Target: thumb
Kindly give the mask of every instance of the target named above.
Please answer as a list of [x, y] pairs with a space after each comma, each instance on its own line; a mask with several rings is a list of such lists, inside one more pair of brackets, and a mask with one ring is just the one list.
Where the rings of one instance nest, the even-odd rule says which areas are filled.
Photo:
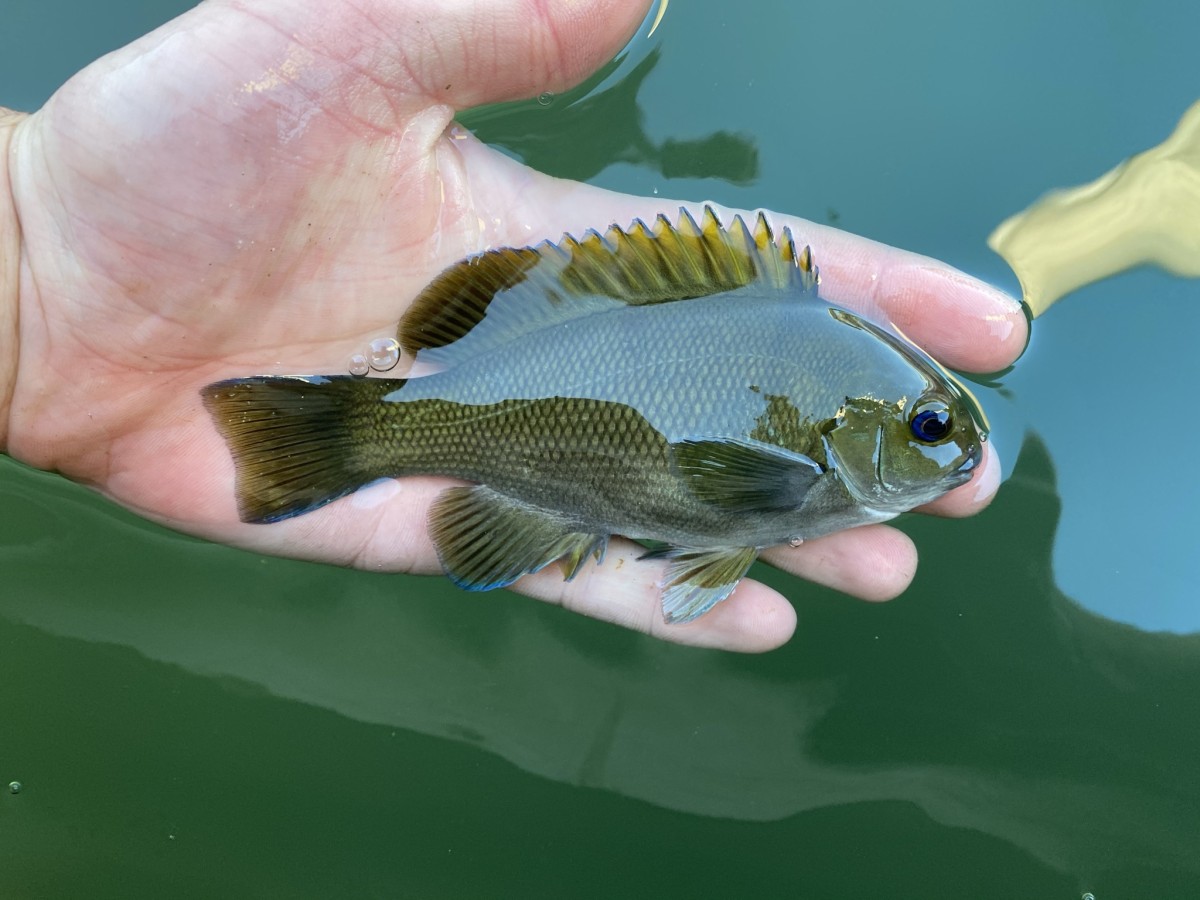
[[404, 70], [411, 92], [460, 110], [484, 104], [532, 97], [546, 91], [558, 92], [575, 86], [616, 54], [633, 35], [646, 14], [650, 0], [469, 0], [452, 4], [443, 0], [372, 0], [376, 10], [386, 22], [380, 33], [398, 35], [397, 62]]

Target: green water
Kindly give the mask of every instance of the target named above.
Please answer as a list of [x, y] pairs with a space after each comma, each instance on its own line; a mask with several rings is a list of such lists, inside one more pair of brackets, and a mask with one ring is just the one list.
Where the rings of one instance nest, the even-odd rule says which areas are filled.
[[[1171, 898], [1200, 896], [1200, 489], [1193, 462], [1200, 429], [1189, 394], [1199, 382], [1200, 284], [1142, 270], [1080, 291], [1037, 322], [1027, 357], [981, 392], [1010, 476], [992, 508], [970, 521], [905, 520], [923, 555], [913, 589], [889, 605], [863, 605], [763, 569], [799, 609], [797, 638], [775, 653], [753, 658], [669, 646], [508, 594], [464, 595], [440, 580], [381, 576], [255, 556], [176, 535], [145, 523], [63, 480], [0, 460], [0, 785], [19, 780], [21, 792], [0, 794], [0, 897], [615, 897], [799, 896], [821, 898]], [[929, 254], [1015, 290], [1013, 277], [983, 243], [992, 227], [1051, 187], [1086, 181], [1163, 138], [1197, 94], [1194, 57], [1200, 6], [1160, 0], [1139, 5], [1020, 0], [986, 11], [969, 4], [735, 4], [676, 1], [652, 41], [641, 40], [588, 91], [467, 117], [481, 135], [542, 169], [626, 191], [783, 209]], [[7, 2], [0, 103], [33, 109], [73, 70], [190, 5], [176, 2]]]

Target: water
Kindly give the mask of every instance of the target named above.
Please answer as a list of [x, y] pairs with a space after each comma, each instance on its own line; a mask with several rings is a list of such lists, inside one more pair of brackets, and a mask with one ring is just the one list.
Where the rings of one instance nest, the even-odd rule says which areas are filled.
[[[2, 897], [709, 896], [1125, 898], [1200, 895], [1200, 785], [1194, 771], [1200, 744], [1200, 615], [1192, 386], [1199, 383], [1200, 284], [1144, 269], [1082, 290], [1036, 322], [1031, 349], [1012, 371], [978, 389], [1010, 476], [990, 510], [970, 521], [908, 520], [923, 561], [912, 590], [893, 604], [863, 605], [762, 569], [797, 605], [801, 626], [789, 646], [757, 658], [671, 647], [508, 594], [467, 595], [438, 580], [363, 573], [256, 556], [169, 533], [54, 477], [0, 458], [0, 784], [19, 779], [21, 792], [0, 794]], [[984, 243], [992, 227], [1051, 187], [1084, 182], [1164, 137], [1194, 98], [1195, 6], [1158, 0], [1130, 15], [1119, 3], [932, 4], [919, 13], [889, 4], [743, 4], [672, 4], [660, 28], [586, 90], [467, 117], [483, 135], [547, 170], [621, 190], [793, 211], [938, 257], [1014, 290], [1016, 281]], [[26, 37], [0, 56], [0, 104], [35, 106], [72, 70], [188, 4], [17, 2], [5, 24]]]

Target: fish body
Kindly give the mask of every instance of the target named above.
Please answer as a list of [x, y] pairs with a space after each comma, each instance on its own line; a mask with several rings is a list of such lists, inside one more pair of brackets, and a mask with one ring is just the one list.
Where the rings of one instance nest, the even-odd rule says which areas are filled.
[[399, 325], [401, 343], [434, 373], [410, 379], [256, 377], [209, 385], [203, 395], [236, 460], [240, 512], [245, 521], [269, 522], [306, 512], [380, 477], [439, 473], [475, 484], [446, 491], [431, 510], [431, 532], [447, 573], [461, 586], [478, 589], [503, 586], [558, 559], [572, 578], [590, 555], [600, 559], [610, 534], [657, 542], [671, 563], [662, 591], [667, 621], [694, 619], [731, 592], [761, 548], [891, 518], [964, 482], [980, 459], [982, 435], [972, 406], [954, 379], [905, 339], [816, 297], [817, 270], [786, 234], [777, 242], [761, 216], [753, 235], [739, 218], [726, 230], [709, 210], [699, 225], [683, 212], [677, 226], [660, 217], [653, 232], [644, 225], [528, 248], [494, 251], [454, 265], [428, 287]]

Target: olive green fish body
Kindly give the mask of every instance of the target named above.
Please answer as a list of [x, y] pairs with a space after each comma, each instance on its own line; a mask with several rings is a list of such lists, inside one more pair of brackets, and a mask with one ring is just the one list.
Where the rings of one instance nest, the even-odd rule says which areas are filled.
[[964, 482], [981, 454], [973, 411], [952, 378], [904, 339], [816, 298], [816, 271], [807, 252], [798, 255], [788, 233], [777, 243], [761, 217], [753, 236], [739, 218], [726, 230], [708, 210], [702, 226], [683, 213], [677, 227], [660, 218], [653, 233], [644, 226], [519, 250], [495, 251], [451, 267], [431, 285], [400, 324], [400, 341], [434, 373], [406, 380], [335, 377], [238, 379], [206, 387], [205, 401], [235, 454], [241, 517], [265, 523], [305, 512], [381, 477], [439, 473], [476, 484], [444, 492], [431, 513], [431, 531], [446, 569], [464, 588], [496, 588], [560, 559], [569, 578], [615, 534], [664, 543], [670, 564], [663, 590], [667, 621], [687, 621], [728, 595], [762, 547], [889, 518]]
[[[745, 296], [718, 295], [679, 304], [619, 308], [525, 337], [441, 373], [411, 380], [385, 399], [399, 405], [397, 425], [417, 400], [444, 401], [443, 421], [434, 423], [427, 456], [406, 471], [434, 471], [484, 483], [527, 501], [570, 509], [597, 531], [661, 540], [680, 546], [764, 546], [795, 538], [808, 538], [889, 515], [877, 510], [761, 510], [737, 518], [697, 497], [673, 463], [672, 445], [687, 441], [732, 441], [819, 459], [825, 454], [819, 430], [836, 416], [847, 396], [869, 396], [880, 384], [903, 385], [915, 396], [925, 388], [924, 379], [897, 353], [880, 353], [878, 339], [820, 301], [803, 302], [787, 292], [741, 291]], [[417, 435], [397, 432], [396, 453], [402, 457]], [[482, 411], [464, 417], [462, 406]]]

